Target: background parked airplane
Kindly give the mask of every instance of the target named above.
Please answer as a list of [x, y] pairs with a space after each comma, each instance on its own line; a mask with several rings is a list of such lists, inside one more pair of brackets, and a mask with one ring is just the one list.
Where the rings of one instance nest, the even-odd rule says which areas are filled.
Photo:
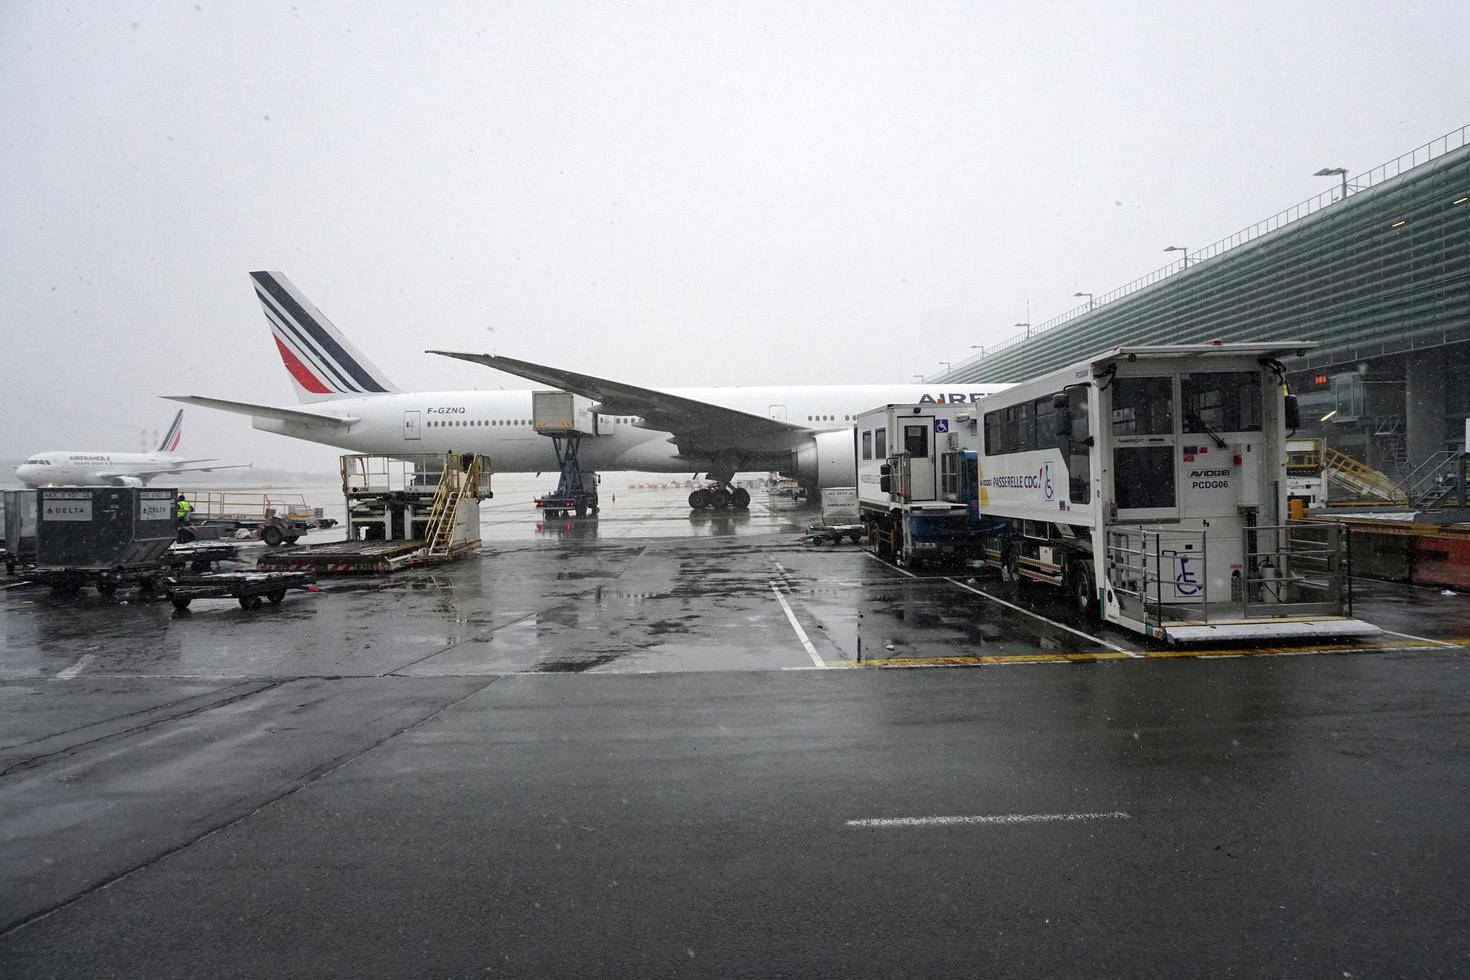
[[[583, 440], [579, 456], [585, 469], [703, 473], [730, 493], [736, 507], [748, 502], [748, 495], [729, 486], [737, 471], [778, 471], [809, 487], [852, 486], [855, 467], [851, 419], [863, 410], [885, 403], [974, 401], [1007, 385], [968, 385], [960, 392], [915, 385], [736, 387], [651, 389], [509, 358], [488, 355], [435, 352], [475, 361], [552, 387], [587, 396], [597, 402], [597, 436]], [[173, 400], [250, 416], [255, 428], [364, 453], [399, 454], [474, 452], [490, 456], [497, 472], [538, 472], [556, 469], [551, 442], [533, 429], [531, 390], [402, 392], [280, 272], [252, 272], [251, 278], [280, 355], [304, 408], [286, 408], [201, 396], [167, 396]]]
[[232, 464], [221, 466], [197, 465], [215, 462], [214, 458], [182, 459], [176, 452], [181, 440], [183, 411], [179, 409], [156, 451], [149, 453], [120, 453], [101, 451], [47, 451], [30, 456], [15, 472], [16, 477], [28, 486], [91, 485], [142, 486], [155, 477], [167, 474], [237, 468], [247, 464]]

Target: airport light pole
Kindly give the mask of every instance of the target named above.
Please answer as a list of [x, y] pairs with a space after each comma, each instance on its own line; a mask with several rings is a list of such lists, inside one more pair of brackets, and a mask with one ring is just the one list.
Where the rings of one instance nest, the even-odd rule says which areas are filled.
[[1089, 292], [1084, 292], [1080, 291], [1073, 294], [1077, 298], [1086, 297], [1088, 301], [1088, 310], [1091, 311], [1094, 306], [1094, 294]]
[[984, 345], [972, 344], [969, 349], [977, 349], [981, 352], [980, 355], [982, 358], [986, 356], [986, 350]]
[[943, 365], [947, 374], [952, 368], [952, 362], [940, 361], [939, 364]]
[[1017, 322], [1012, 325], [1016, 327], [1024, 328], [1026, 338], [1029, 339], [1031, 335], [1031, 322]]
[[1333, 168], [1322, 168], [1315, 172], [1314, 176], [1324, 177], [1337, 176], [1341, 176], [1341, 182], [1342, 198], [1344, 199], [1348, 196], [1349, 190], [1347, 178], [1348, 172], [1346, 168], [1338, 167]]
[[923, 383], [925, 379], [923, 374], [916, 374], [912, 375], [916, 383]]
[[1170, 245], [1163, 250], [1166, 252], [1178, 251], [1183, 253], [1183, 268], [1187, 269], [1189, 262], [1189, 254], [1186, 246]]

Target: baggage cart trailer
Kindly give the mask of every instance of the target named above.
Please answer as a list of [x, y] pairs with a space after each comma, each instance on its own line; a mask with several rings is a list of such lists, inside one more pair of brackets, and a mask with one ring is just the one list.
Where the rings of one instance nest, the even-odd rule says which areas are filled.
[[315, 581], [309, 574], [298, 572], [245, 572], [196, 575], [184, 575], [169, 579], [165, 587], [165, 594], [177, 610], [186, 610], [195, 599], [236, 598], [242, 609], [251, 610], [259, 609], [264, 603], [279, 605], [290, 590], [312, 591]]

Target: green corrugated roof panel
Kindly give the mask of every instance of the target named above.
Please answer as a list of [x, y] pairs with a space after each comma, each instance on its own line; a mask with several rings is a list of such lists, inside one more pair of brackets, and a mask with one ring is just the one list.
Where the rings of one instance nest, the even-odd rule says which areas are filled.
[[1096, 352], [1122, 344], [1174, 344], [1221, 340], [1236, 342], [1290, 338], [1316, 341], [1324, 347], [1307, 360], [1316, 365], [1353, 357], [1355, 351], [1376, 345], [1396, 349], [1415, 346], [1415, 338], [1460, 333], [1470, 340], [1470, 204], [1452, 205], [1453, 200], [1470, 194], [1470, 147], [1448, 154], [1253, 241], [1234, 248], [1050, 330], [954, 371], [943, 380], [992, 383], [1020, 381], [1083, 359]]

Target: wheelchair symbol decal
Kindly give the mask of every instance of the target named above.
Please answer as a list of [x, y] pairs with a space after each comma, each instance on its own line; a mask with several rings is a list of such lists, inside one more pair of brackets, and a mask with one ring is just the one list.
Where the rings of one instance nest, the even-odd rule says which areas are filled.
[[1174, 582], [1175, 595], [1181, 597], [1190, 597], [1199, 595], [1201, 584], [1195, 576], [1195, 571], [1191, 566], [1192, 560], [1194, 556], [1190, 555], [1177, 555], [1178, 570]]

